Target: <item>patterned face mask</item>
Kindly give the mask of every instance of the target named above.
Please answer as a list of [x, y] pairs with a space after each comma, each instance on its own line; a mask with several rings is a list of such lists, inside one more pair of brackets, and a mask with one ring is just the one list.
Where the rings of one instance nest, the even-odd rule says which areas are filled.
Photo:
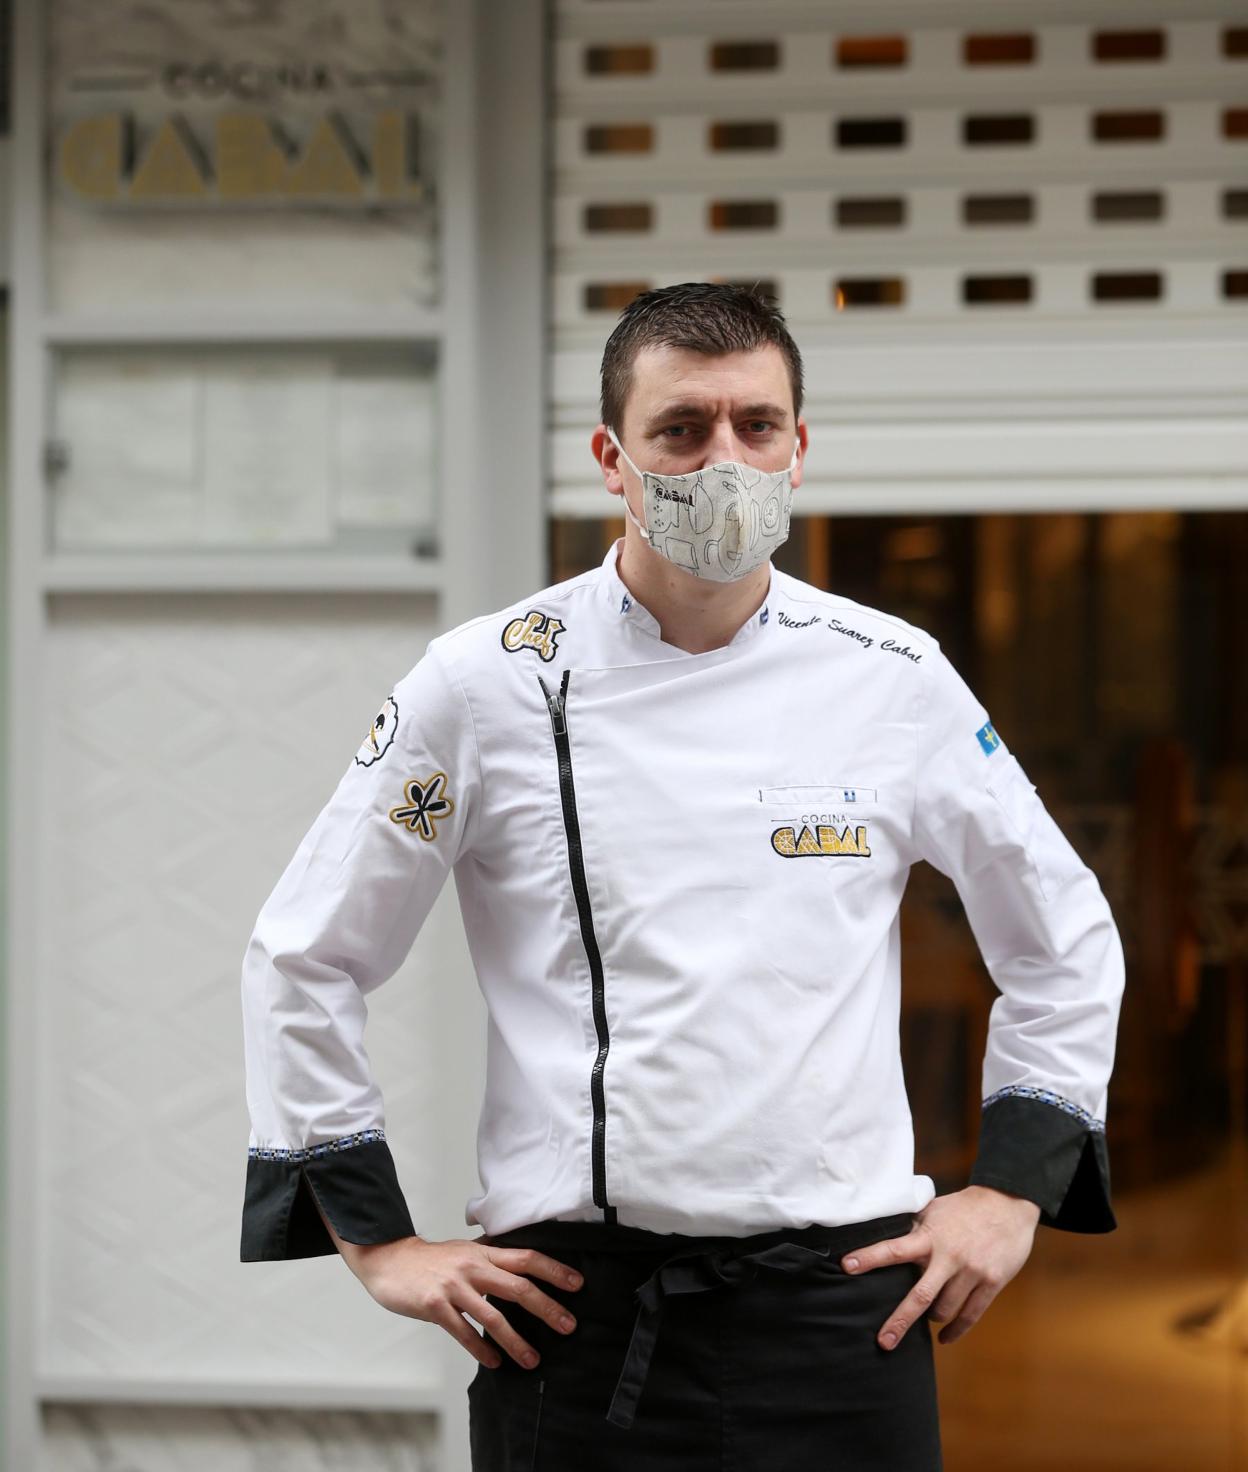
[[789, 536], [792, 489], [791, 473], [797, 463], [800, 441], [796, 441], [789, 467], [779, 471], [764, 471], [740, 462], [723, 462], [681, 475], [641, 471], [623, 449], [613, 429], [607, 429], [611, 441], [642, 483], [645, 526], [634, 516], [625, 499], [625, 512], [652, 549], [686, 571], [701, 578], [724, 582], [740, 579], [764, 563]]

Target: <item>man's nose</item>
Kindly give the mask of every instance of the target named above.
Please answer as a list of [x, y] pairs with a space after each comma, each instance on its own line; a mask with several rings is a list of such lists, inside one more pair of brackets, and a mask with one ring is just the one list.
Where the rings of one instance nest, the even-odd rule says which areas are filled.
[[708, 438], [705, 450], [704, 467], [715, 464], [737, 460], [740, 456], [734, 425], [721, 423], [714, 426]]

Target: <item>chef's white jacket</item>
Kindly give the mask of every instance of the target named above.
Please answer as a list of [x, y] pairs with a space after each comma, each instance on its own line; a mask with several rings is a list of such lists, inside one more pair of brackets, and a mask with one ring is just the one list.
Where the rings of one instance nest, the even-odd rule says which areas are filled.
[[989, 1016], [978, 1154], [969, 1178], [1039, 1203], [1043, 1224], [1081, 1232], [1113, 1230], [1104, 1124], [1125, 966], [1118, 932], [1097, 880], [1061, 833], [984, 709], [929, 634], [893, 616], [818, 589], [771, 566], [768, 596], [725, 647], [694, 655], [672, 645], [617, 575], [619, 540], [598, 567], [436, 637], [378, 710], [367, 737], [261, 910], [242, 967], [242, 994], [250, 1138], [242, 1229], [243, 1261], [333, 1253], [309, 1189], [345, 1240], [372, 1244], [413, 1234], [364, 1044], [366, 996], [396, 972], [451, 870], [488, 1019], [487, 1076], [477, 1144], [481, 1190], [466, 1202], [465, 1222], [493, 1235], [546, 1218], [614, 1222], [662, 1233], [745, 1235], [782, 1226], [847, 1223], [922, 1209], [936, 1193], [932, 1178], [915, 1172], [913, 1129], [899, 1052], [899, 907], [911, 865], [924, 858], [954, 881], [997, 991]]

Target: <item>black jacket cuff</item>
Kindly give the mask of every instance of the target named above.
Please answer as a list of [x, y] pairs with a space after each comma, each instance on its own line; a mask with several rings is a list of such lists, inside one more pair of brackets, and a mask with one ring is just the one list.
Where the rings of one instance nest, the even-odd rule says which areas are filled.
[[338, 1250], [317, 1209], [318, 1202], [341, 1239], [368, 1246], [417, 1235], [398, 1181], [393, 1159], [382, 1130], [372, 1129], [302, 1149], [249, 1148], [241, 1236], [240, 1261], [282, 1260], [336, 1254]]
[[977, 1156], [968, 1183], [992, 1187], [1024, 1197], [1041, 1206], [1039, 1224], [1075, 1232], [1105, 1233], [1118, 1227], [1111, 1203], [1109, 1162], [1104, 1124], [1077, 1106], [1046, 1090], [1002, 1090], [984, 1102]]

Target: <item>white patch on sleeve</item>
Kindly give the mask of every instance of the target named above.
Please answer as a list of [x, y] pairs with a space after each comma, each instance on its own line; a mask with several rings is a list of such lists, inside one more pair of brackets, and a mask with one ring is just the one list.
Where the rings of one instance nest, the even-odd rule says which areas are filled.
[[398, 709], [393, 694], [386, 698], [373, 720], [368, 733], [355, 755], [355, 763], [364, 766], [371, 766], [383, 758], [393, 742], [398, 720]]

